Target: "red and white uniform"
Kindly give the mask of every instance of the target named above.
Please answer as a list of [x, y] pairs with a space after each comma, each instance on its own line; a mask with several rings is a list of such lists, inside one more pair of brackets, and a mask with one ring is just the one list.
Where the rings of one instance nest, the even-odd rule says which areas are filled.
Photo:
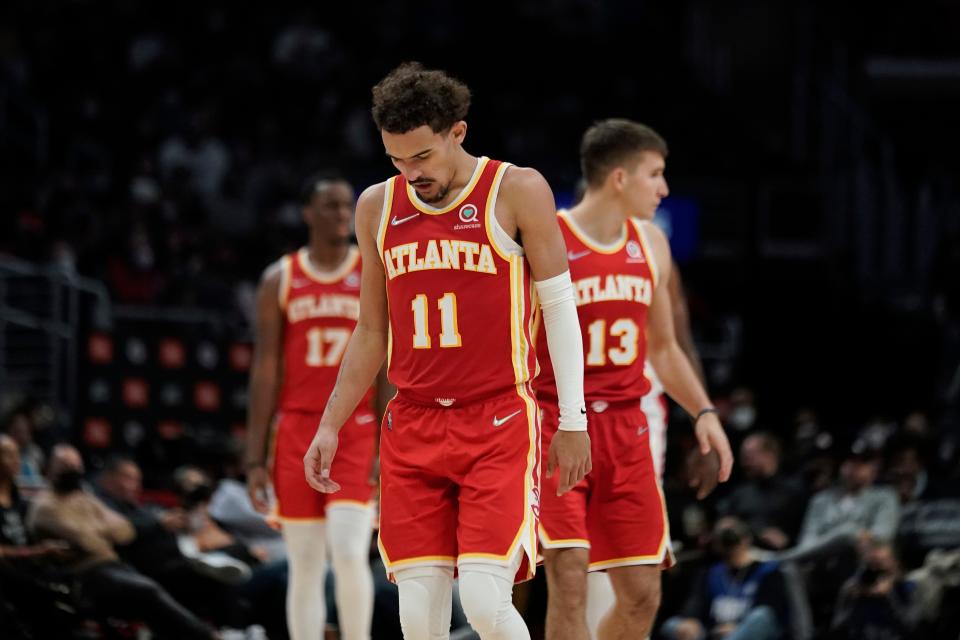
[[649, 428], [649, 439], [652, 458], [658, 479], [662, 481], [665, 462], [667, 442], [667, 431], [669, 415], [669, 408], [664, 389], [651, 364], [648, 360], [645, 365], [644, 375], [650, 381], [650, 391], [641, 399], [641, 408], [647, 420]]
[[[634, 221], [625, 224], [620, 240], [610, 246], [592, 242], [565, 211], [558, 216], [568, 253], [584, 344], [585, 364], [584, 388], [592, 447], [593, 471], [572, 490], [560, 497], [556, 496], [558, 477], [544, 479], [540, 531], [541, 544], [546, 548], [582, 547], [590, 549], [589, 570], [641, 564], [668, 564], [672, 562], [664, 503], [650, 453], [648, 425], [639, 401], [651, 388], [644, 374], [647, 316], [657, 282], [656, 266], [641, 224]], [[552, 364], [548, 358], [541, 358], [542, 373], [534, 383], [543, 407], [543, 451], [549, 451], [549, 443], [558, 428], [559, 414]], [[546, 336], [538, 331], [537, 346], [542, 354], [546, 349]]]
[[389, 312], [388, 377], [399, 391], [388, 407], [381, 432], [381, 497], [380, 550], [389, 575], [398, 569], [421, 565], [455, 566], [458, 561], [488, 562], [507, 567], [521, 549], [525, 556], [517, 579], [531, 577], [536, 543], [536, 517], [539, 494], [539, 416], [529, 382], [537, 370], [531, 335], [536, 302], [528, 265], [520, 247], [499, 227], [494, 214], [496, 198], [507, 164], [481, 157], [473, 175], [458, 197], [445, 207], [435, 208], [421, 202], [401, 175], [387, 181], [377, 243], [384, 266]]
[[376, 418], [372, 406], [372, 390], [369, 390], [341, 431], [337, 454], [330, 473], [342, 487], [336, 494], [322, 494], [309, 487], [303, 476], [303, 459], [335, 383], [342, 357], [359, 316], [360, 254], [353, 246], [341, 266], [330, 272], [320, 272], [310, 263], [307, 248], [283, 257], [279, 304], [284, 316], [283, 333], [283, 378], [274, 435], [272, 473], [277, 502], [277, 515], [280, 520], [300, 520], [323, 519], [327, 504], [344, 502], [366, 505], [372, 500], [374, 488], [368, 482], [376, 441]]

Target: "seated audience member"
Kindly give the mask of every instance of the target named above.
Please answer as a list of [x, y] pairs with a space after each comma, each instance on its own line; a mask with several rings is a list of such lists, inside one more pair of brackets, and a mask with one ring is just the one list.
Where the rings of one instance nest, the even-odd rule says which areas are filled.
[[237, 571], [239, 593], [254, 605], [252, 620], [263, 625], [271, 637], [286, 632], [285, 603], [286, 599], [287, 569], [286, 560], [271, 560], [269, 552], [261, 546], [249, 546], [226, 530], [211, 515], [209, 507], [213, 491], [213, 482], [206, 473], [195, 467], [181, 467], [175, 473], [175, 482], [187, 515], [188, 526], [179, 537], [180, 546], [187, 555], [191, 555], [208, 564], [218, 564], [225, 570], [233, 569]]
[[860, 569], [842, 586], [831, 626], [833, 637], [851, 640], [896, 640], [912, 638], [918, 617], [917, 608], [913, 603], [914, 585], [903, 577], [895, 554], [891, 545], [885, 542], [875, 542], [870, 544]]
[[11, 437], [18, 446], [20, 453], [20, 467], [18, 471], [17, 483], [22, 489], [33, 491], [43, 487], [45, 483], [42, 472], [45, 461], [45, 457], [42, 448], [36, 443], [34, 435], [35, 427], [30, 411], [24, 406], [13, 410], [5, 419], [2, 431]]
[[216, 553], [225, 554], [251, 567], [269, 560], [269, 555], [266, 550], [260, 547], [249, 547], [226, 530], [211, 516], [209, 507], [214, 491], [213, 482], [206, 473], [195, 467], [188, 467], [177, 468], [174, 475], [175, 484], [187, 516], [187, 526], [181, 533], [181, 548], [192, 549], [201, 554], [209, 554]]
[[244, 450], [241, 445], [231, 450], [224, 460], [221, 479], [217, 483], [210, 500], [208, 509], [210, 516], [226, 530], [250, 548], [263, 548], [269, 561], [282, 560], [287, 557], [282, 535], [276, 527], [270, 525], [264, 515], [256, 511], [251, 502], [245, 481], [237, 480], [242, 475]]
[[913, 502], [930, 500], [943, 497], [957, 497], [955, 487], [941, 481], [934, 469], [931, 468], [932, 446], [927, 440], [906, 433], [893, 437], [888, 444], [889, 460], [886, 476], [897, 493], [901, 506], [905, 506]]
[[208, 639], [215, 637], [213, 631], [175, 600], [157, 583], [121, 561], [115, 547], [133, 542], [135, 530], [132, 524], [82, 487], [84, 464], [79, 452], [70, 445], [57, 445], [52, 451], [47, 477], [52, 490], [38, 497], [28, 516], [29, 527], [37, 536], [65, 540], [70, 546], [71, 554], [65, 563], [99, 613], [123, 619], [143, 620], [159, 637]]
[[102, 500], [112, 509], [130, 521], [137, 535], [130, 543], [115, 547], [121, 558], [142, 573], [157, 581], [177, 599], [197, 614], [225, 626], [236, 627], [246, 626], [244, 615], [248, 605], [239, 600], [228, 576], [218, 577], [217, 570], [201, 566], [195, 561], [183, 555], [177, 541], [177, 533], [186, 530], [187, 520], [185, 512], [179, 508], [162, 511], [153, 511], [141, 505], [142, 475], [139, 466], [133, 459], [123, 456], [115, 456], [108, 459], [100, 476], [97, 489]]
[[899, 516], [899, 508], [896, 494], [890, 487], [874, 486], [880, 470], [880, 454], [861, 441], [856, 441], [848, 452], [840, 468], [840, 482], [833, 487], [819, 492], [812, 498], [806, 512], [797, 546], [781, 556], [799, 560], [818, 559], [856, 549], [872, 541], [889, 542], [895, 537]]
[[65, 637], [73, 623], [56, 604], [65, 598], [64, 586], [58, 576], [46, 563], [63, 557], [69, 547], [63, 541], [51, 539], [37, 542], [29, 535], [26, 524], [28, 504], [21, 496], [16, 483], [21, 467], [19, 449], [15, 440], [6, 434], [0, 434], [0, 637]]
[[758, 561], [753, 558], [751, 550], [752, 540], [749, 529], [744, 523], [733, 517], [723, 517], [717, 523], [713, 531], [714, 546], [721, 559], [707, 570], [690, 596], [681, 615], [672, 617], [665, 622], [661, 630], [662, 635], [673, 640], [703, 640], [707, 638], [723, 638], [727, 640], [777, 640], [789, 638], [790, 599], [785, 578], [777, 561]]
[[764, 432], [749, 435], [741, 444], [739, 461], [744, 477], [726, 498], [718, 503], [718, 512], [722, 515], [736, 516], [749, 526], [758, 546], [775, 550], [781, 550], [793, 544], [801, 523], [806, 503], [806, 493], [798, 482], [783, 475], [781, 471], [781, 445], [774, 435]]

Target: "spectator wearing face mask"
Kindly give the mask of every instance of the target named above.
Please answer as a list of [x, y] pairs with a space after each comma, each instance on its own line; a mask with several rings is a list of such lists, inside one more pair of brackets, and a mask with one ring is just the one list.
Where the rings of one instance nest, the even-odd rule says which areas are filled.
[[806, 503], [806, 495], [801, 485], [781, 473], [781, 444], [771, 433], [759, 432], [746, 437], [740, 448], [739, 464], [745, 477], [733, 491], [717, 505], [720, 515], [729, 515], [737, 517], [746, 523], [760, 546], [768, 549], [781, 550], [793, 543], [801, 523]]
[[135, 530], [130, 521], [109, 508], [83, 487], [84, 465], [79, 452], [70, 445], [58, 445], [53, 449], [47, 475], [52, 491], [38, 497], [28, 516], [28, 527], [39, 537], [62, 539], [69, 544], [72, 552], [66, 563], [86, 594], [102, 614], [120, 618], [145, 621], [151, 629], [171, 637], [193, 639], [207, 639], [215, 637], [213, 631], [177, 602], [157, 583], [121, 561], [114, 546], [131, 543], [135, 536]]
[[918, 609], [913, 605], [914, 585], [903, 578], [897, 558], [890, 543], [879, 542], [870, 544], [861, 566], [855, 575], [846, 582], [841, 590], [831, 627], [835, 638], [849, 640], [899, 640], [913, 637], [912, 632], [916, 624]]
[[751, 552], [752, 538], [748, 527], [736, 517], [723, 517], [716, 523], [713, 533], [714, 547], [721, 560], [708, 569], [689, 598], [681, 615], [668, 619], [662, 627], [662, 636], [671, 640], [703, 640], [707, 638], [723, 638], [727, 640], [785, 640], [791, 637], [788, 627], [790, 612], [786, 580], [777, 561], [756, 561]]
[[847, 551], [856, 550], [873, 541], [890, 542], [896, 533], [899, 515], [897, 494], [889, 487], [875, 486], [881, 463], [880, 452], [858, 439], [848, 450], [840, 469], [840, 482], [835, 486], [817, 493], [811, 500], [805, 515], [797, 547], [781, 557], [799, 560], [816, 560]]

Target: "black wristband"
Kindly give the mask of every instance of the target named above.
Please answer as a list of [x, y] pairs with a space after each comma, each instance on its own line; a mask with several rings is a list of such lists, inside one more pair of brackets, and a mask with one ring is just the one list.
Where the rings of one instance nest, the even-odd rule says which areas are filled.
[[718, 414], [718, 410], [713, 407], [708, 407], [701, 410], [696, 416], [693, 420], [693, 424], [696, 425], [701, 417], [709, 413]]

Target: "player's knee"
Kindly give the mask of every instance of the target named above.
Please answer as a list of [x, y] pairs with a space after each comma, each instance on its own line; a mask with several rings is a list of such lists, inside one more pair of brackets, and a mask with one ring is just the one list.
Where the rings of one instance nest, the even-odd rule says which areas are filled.
[[492, 634], [501, 620], [506, 619], [512, 606], [512, 581], [480, 571], [462, 571], [460, 577], [460, 597], [463, 610], [468, 622], [481, 637]]
[[330, 550], [333, 563], [337, 566], [362, 566], [366, 567], [369, 554], [369, 549], [367, 545], [358, 543], [352, 540], [336, 540], [331, 542]]
[[644, 581], [632, 589], [617, 594], [617, 606], [622, 616], [626, 617], [638, 624], [645, 624], [652, 621], [660, 604], [661, 594], [659, 582], [649, 581]]
[[582, 614], [586, 607], [587, 589], [586, 562], [564, 562], [557, 564], [549, 569], [550, 584], [549, 601], [551, 605], [556, 605], [560, 611], [572, 615]]
[[399, 597], [399, 615], [404, 638], [430, 639], [448, 637], [450, 624], [450, 601], [453, 579], [453, 569], [445, 567], [419, 567], [397, 571], [396, 575]]
[[402, 632], [405, 638], [430, 638], [431, 616], [430, 605], [431, 599], [429, 591], [425, 585], [415, 580], [398, 581], [399, 607], [399, 615]]

